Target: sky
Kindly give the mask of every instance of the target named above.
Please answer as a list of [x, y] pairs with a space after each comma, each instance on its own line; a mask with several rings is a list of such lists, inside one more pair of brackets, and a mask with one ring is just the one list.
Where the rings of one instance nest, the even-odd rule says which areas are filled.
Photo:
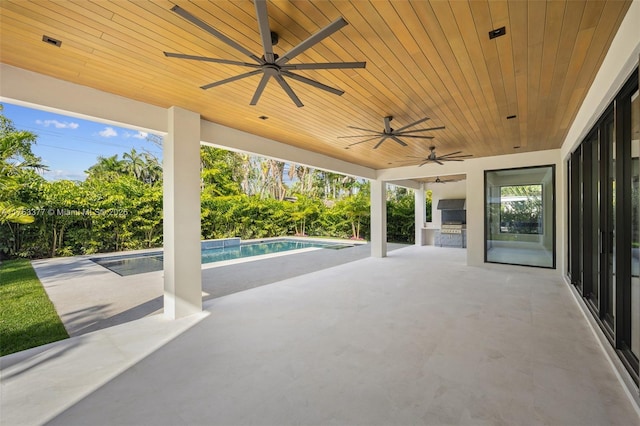
[[41, 173], [48, 180], [58, 180], [62, 179], [83, 180], [87, 177], [84, 172], [95, 163], [98, 156], [108, 157], [118, 153], [120, 159], [123, 153], [135, 148], [139, 152], [149, 152], [161, 160], [163, 148], [147, 140], [147, 133], [125, 128], [85, 120], [2, 102], [3, 108], [2, 114], [10, 119], [18, 130], [27, 130], [37, 135], [37, 143], [31, 147], [34, 154], [40, 157], [49, 170]]

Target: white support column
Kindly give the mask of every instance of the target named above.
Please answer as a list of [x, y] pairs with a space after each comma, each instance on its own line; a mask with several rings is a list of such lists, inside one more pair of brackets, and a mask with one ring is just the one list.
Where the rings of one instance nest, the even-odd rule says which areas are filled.
[[386, 182], [381, 180], [370, 180], [371, 195], [370, 208], [371, 244], [371, 253], [372, 257], [386, 257], [387, 251], [387, 220], [386, 197]]
[[426, 203], [425, 188], [424, 183], [420, 183], [420, 188], [414, 190], [415, 202], [415, 245], [421, 246], [425, 245], [423, 229], [425, 225], [426, 221]]
[[177, 107], [171, 107], [168, 111], [168, 133], [163, 142], [163, 183], [164, 187], [163, 206], [164, 276], [164, 314], [167, 318], [174, 319], [200, 312], [202, 308], [200, 217], [200, 115]]

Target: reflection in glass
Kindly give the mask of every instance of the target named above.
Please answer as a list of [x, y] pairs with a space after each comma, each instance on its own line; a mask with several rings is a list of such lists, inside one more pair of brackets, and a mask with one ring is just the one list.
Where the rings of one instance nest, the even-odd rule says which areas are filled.
[[523, 234], [542, 234], [542, 220], [543, 216], [542, 205], [542, 185], [510, 185], [501, 187], [500, 233]]
[[519, 169], [485, 171], [486, 214], [486, 236], [485, 257], [487, 262], [555, 268], [554, 207], [554, 166], [545, 166]]

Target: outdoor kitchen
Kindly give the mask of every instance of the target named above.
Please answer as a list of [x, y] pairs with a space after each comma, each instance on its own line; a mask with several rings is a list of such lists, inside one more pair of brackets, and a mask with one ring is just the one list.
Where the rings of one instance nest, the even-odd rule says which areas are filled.
[[437, 210], [439, 210], [441, 215], [441, 224], [440, 229], [434, 232], [434, 246], [449, 247], [466, 248], [466, 218], [465, 199], [442, 199], [438, 201]]

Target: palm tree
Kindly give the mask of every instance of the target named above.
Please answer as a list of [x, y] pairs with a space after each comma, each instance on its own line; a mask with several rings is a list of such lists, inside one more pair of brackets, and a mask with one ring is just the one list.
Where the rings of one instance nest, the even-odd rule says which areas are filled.
[[162, 178], [162, 167], [156, 156], [148, 152], [144, 152], [143, 156], [145, 164], [144, 179], [145, 182], [152, 185], [161, 180]]
[[123, 161], [118, 159], [118, 154], [109, 157], [99, 156], [97, 158], [97, 163], [90, 167], [85, 173], [89, 174], [90, 176], [95, 175], [100, 175], [112, 173], [122, 174], [125, 170], [125, 165]]
[[146, 166], [144, 157], [137, 152], [133, 147], [130, 152], [123, 154], [123, 161], [125, 165], [125, 171], [137, 179], [142, 181], [145, 171]]

